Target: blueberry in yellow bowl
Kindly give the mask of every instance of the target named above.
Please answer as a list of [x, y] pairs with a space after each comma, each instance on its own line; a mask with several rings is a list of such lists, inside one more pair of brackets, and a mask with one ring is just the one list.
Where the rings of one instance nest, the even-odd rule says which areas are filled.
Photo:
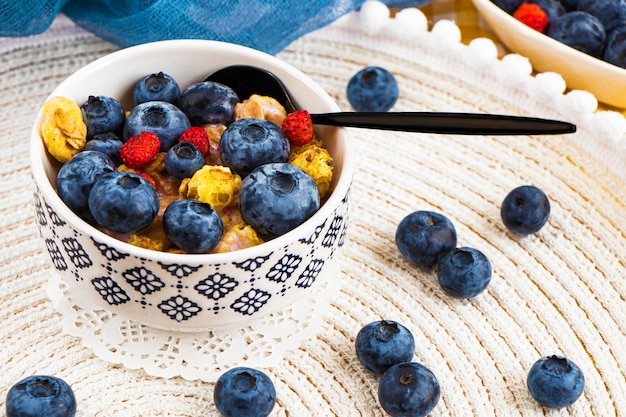
[[[30, 139], [32, 174], [36, 186], [33, 201], [43, 247], [50, 259], [52, 272], [61, 276], [73, 300], [85, 300], [120, 316], [157, 328], [175, 331], [201, 331], [239, 324], [285, 309], [312, 293], [323, 281], [340, 279], [333, 273], [348, 227], [349, 192], [354, 168], [354, 151], [342, 128], [311, 125], [306, 113], [336, 112], [340, 109], [323, 89], [303, 73], [275, 57], [241, 46], [205, 40], [172, 40], [125, 48], [92, 62], [67, 78], [50, 94], [38, 113]], [[204, 80], [219, 68], [238, 64], [254, 65], [274, 72], [286, 85], [304, 110], [290, 114], [272, 97], [256, 95], [241, 98], [231, 87]]]

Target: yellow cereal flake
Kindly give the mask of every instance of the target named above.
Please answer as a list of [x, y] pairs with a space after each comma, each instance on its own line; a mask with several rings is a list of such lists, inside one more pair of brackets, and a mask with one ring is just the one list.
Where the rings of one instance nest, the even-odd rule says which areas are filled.
[[221, 212], [220, 215], [222, 221], [223, 227], [224, 232], [225, 232], [239, 224], [245, 223], [242, 217], [237, 205], [229, 208]]
[[139, 247], [147, 249], [159, 251], [163, 251], [164, 247], [163, 242], [153, 239], [147, 236], [143, 236], [132, 234], [129, 238], [127, 243]]
[[226, 130], [226, 126], [222, 124], [211, 124], [203, 126], [208, 136], [210, 144], [217, 148], [219, 147], [220, 140], [222, 133]]
[[163, 228], [162, 217], [159, 216], [145, 229], [136, 234], [131, 234], [128, 239], [127, 243], [139, 247], [159, 251], [167, 251], [172, 247], [172, 243], [167, 237]]
[[165, 172], [165, 160], [167, 153], [165, 152], [160, 152], [155, 155], [153, 160], [142, 169], [148, 174], [152, 174], [156, 172]]
[[205, 165], [199, 170], [187, 181], [183, 181], [179, 190], [181, 195], [190, 199], [196, 199], [208, 203], [215, 210], [220, 212], [228, 206], [237, 204], [242, 181], [240, 176], [231, 172], [230, 168], [219, 166]]
[[221, 124], [210, 124], [203, 126], [208, 135], [209, 143], [209, 154], [205, 158], [205, 163], [211, 165], [220, 165], [221, 163], [219, 152], [219, 146], [222, 133], [226, 130], [226, 126]]
[[257, 234], [255, 230], [251, 226], [244, 223], [240, 223], [233, 226], [223, 234], [222, 238], [214, 250], [215, 253], [223, 253], [242, 249], [258, 245], [264, 242], [262, 240]]
[[301, 146], [292, 145], [290, 149], [290, 158], [292, 158], [296, 155], [303, 152], [315, 147], [324, 148], [322, 141], [316, 138], [314, 138], [309, 142]]
[[236, 119], [251, 118], [260, 119], [264, 119], [264, 113], [262, 104], [259, 101], [249, 100], [244, 101], [244, 102], [236, 104], [235, 113]]
[[82, 117], [82, 113], [78, 104], [64, 97], [57, 96], [46, 101], [42, 107], [42, 111], [43, 115], [40, 127], [40, 133], [45, 146], [49, 153], [57, 160], [62, 163], [66, 162], [73, 156], [85, 148], [86, 141], [87, 129]]
[[235, 109], [235, 119], [252, 118], [269, 120], [281, 127], [282, 123], [286, 116], [286, 111], [282, 105], [275, 99], [271, 97], [254, 94], [247, 99], [240, 103], [237, 103]]
[[320, 146], [307, 144], [290, 155], [289, 162], [300, 168], [312, 177], [315, 181], [322, 199], [329, 193], [333, 170], [332, 165], [332, 158], [327, 150]]

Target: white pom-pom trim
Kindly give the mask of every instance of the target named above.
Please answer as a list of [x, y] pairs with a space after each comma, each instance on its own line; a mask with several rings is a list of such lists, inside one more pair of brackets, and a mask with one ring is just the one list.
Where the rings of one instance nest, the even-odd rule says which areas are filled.
[[396, 20], [392, 26], [398, 35], [419, 35], [427, 32], [428, 28], [428, 20], [425, 14], [420, 10], [416, 8], [407, 8], [397, 12], [394, 18]]
[[529, 59], [525, 57], [518, 54], [511, 53], [504, 56], [501, 61], [505, 72], [505, 77], [508, 73], [509, 77], [506, 78], [511, 78], [518, 79], [523, 76], [527, 76], [531, 74], [533, 70]]
[[596, 133], [598, 137], [603, 137], [616, 142], [626, 140], [626, 119], [621, 113], [614, 111], [599, 111], [594, 114], [592, 120], [597, 129]]
[[367, 0], [362, 5], [359, 14], [361, 24], [365, 31], [371, 34], [376, 34], [389, 24], [391, 18], [389, 8], [383, 3], [377, 0]]
[[440, 39], [448, 42], [455, 43], [459, 43], [461, 40], [461, 32], [459, 28], [454, 21], [445, 19], [443, 19], [436, 22], [432, 28], [431, 33]]
[[470, 56], [477, 60], [481, 62], [488, 63], [495, 62], [498, 58], [498, 48], [492, 40], [488, 38], [476, 38], [469, 42], [468, 47], [468, 51]]
[[598, 109], [598, 101], [596, 97], [588, 91], [580, 90], [572, 90], [566, 94], [563, 103], [566, 108], [565, 113], [576, 113], [582, 115], [590, 115]]
[[564, 79], [560, 74], [553, 72], [543, 72], [545, 73], [540, 73], [535, 76], [537, 86], [543, 91], [547, 94], [552, 95], [556, 95], [563, 94], [566, 89], [566, 83]]

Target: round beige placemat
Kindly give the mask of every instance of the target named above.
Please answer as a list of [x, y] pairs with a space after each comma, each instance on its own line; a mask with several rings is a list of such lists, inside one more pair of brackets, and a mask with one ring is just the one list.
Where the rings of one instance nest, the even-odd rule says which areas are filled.
[[[416, 341], [415, 359], [431, 369], [440, 381], [443, 396], [431, 416], [626, 416], [626, 274], [626, 184], [606, 165], [624, 154], [609, 157], [602, 163], [581, 148], [614, 146], [595, 136], [593, 116], [564, 99], [532, 93], [536, 87], [523, 73], [496, 77], [493, 62], [463, 59], [453, 36], [420, 35], [422, 40], [404, 42], [384, 34], [363, 32], [354, 22], [344, 21], [295, 42], [279, 55], [314, 78], [348, 111], [345, 86], [350, 76], [365, 65], [381, 65], [391, 70], [400, 82], [401, 96], [395, 110], [460, 111], [579, 118], [582, 127], [575, 136], [485, 137], [414, 134], [350, 129], [360, 155], [352, 193], [351, 226], [341, 259], [342, 291], [333, 300], [320, 332], [296, 350], [288, 352], [278, 365], [266, 370], [276, 385], [278, 400], [273, 416], [385, 416], [377, 401], [377, 378], [362, 368], [354, 355], [354, 338], [361, 326], [382, 318], [400, 321], [414, 333]], [[31, 124], [36, 111], [50, 91], [71, 72], [116, 48], [91, 36], [8, 52], [1, 56], [0, 96], [2, 147], [0, 218], [1, 340], [0, 409], [4, 409], [4, 394], [13, 383], [28, 374], [41, 373], [59, 375], [73, 386], [78, 402], [78, 416], [215, 416], [211, 383], [174, 378], [164, 379], [103, 361], [81, 344], [81, 339], [65, 334], [44, 290], [50, 267], [39, 242], [31, 204], [32, 193], [27, 144]], [[419, 209], [435, 210], [448, 216], [456, 226], [460, 245], [477, 247], [488, 256], [493, 266], [493, 279], [487, 291], [472, 300], [451, 299], [438, 287], [435, 272], [417, 269], [400, 257], [394, 243], [395, 226], [406, 214]], [[538, 357], [557, 353], [568, 356], [584, 370], [587, 385], [581, 398], [569, 408], [549, 413], [532, 400], [525, 387], [526, 372]], [[499, 205], [509, 190], [525, 183], [541, 187], [551, 199], [552, 214], [548, 224], [536, 235], [521, 239], [507, 232], [499, 218]]]

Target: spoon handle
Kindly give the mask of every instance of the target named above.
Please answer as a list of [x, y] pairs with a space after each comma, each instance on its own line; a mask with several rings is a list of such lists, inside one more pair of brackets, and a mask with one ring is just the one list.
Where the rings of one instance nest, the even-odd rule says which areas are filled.
[[467, 135], [523, 135], [572, 133], [576, 131], [576, 125], [561, 121], [527, 117], [473, 113], [444, 113], [422, 112], [343, 112], [339, 113], [311, 114], [314, 124], [387, 130], [429, 133], [437, 133]]

